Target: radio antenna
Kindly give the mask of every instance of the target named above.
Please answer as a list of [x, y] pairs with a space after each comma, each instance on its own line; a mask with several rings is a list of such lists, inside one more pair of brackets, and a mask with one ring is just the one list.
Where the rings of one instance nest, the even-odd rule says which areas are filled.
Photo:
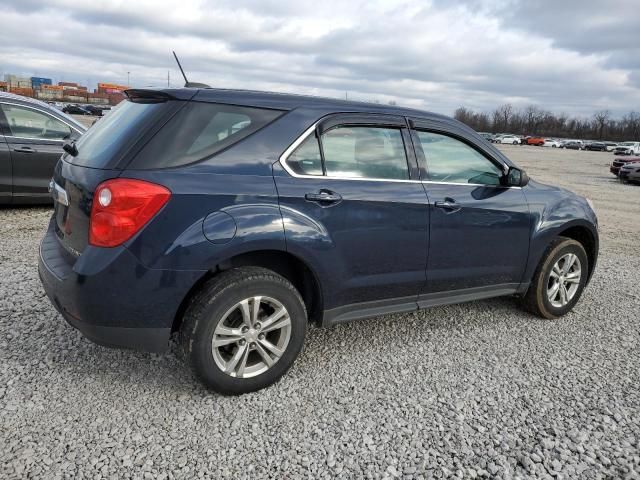
[[185, 81], [185, 87], [198, 88], [211, 88], [210, 86], [202, 83], [193, 82], [189, 82], [185, 73], [178, 58], [177, 54], [173, 50], [172, 52], [174, 57]]

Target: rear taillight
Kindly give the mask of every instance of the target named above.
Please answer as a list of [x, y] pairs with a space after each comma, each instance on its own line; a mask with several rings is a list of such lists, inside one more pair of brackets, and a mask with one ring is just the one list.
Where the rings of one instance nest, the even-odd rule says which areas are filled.
[[166, 187], [157, 184], [135, 179], [118, 178], [106, 181], [97, 186], [94, 196], [90, 221], [89, 244], [100, 247], [115, 247], [128, 240], [140, 230], [169, 200], [171, 193]]

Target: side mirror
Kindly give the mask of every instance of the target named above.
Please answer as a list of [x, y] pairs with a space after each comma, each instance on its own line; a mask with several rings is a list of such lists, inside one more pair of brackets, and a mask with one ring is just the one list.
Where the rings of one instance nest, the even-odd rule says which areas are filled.
[[505, 184], [510, 187], [514, 186], [518, 187], [522, 187], [526, 186], [529, 182], [529, 178], [526, 172], [516, 167], [510, 167], [507, 174], [505, 178]]

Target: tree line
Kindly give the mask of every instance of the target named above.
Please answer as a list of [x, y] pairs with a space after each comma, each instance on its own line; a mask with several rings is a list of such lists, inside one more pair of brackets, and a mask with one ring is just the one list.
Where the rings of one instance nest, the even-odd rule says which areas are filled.
[[638, 112], [632, 111], [620, 118], [614, 118], [608, 110], [602, 110], [595, 112], [591, 118], [583, 118], [571, 117], [563, 113], [559, 114], [553, 113], [532, 105], [522, 109], [516, 109], [510, 104], [505, 104], [490, 112], [477, 112], [465, 107], [460, 107], [454, 112], [454, 117], [477, 131], [496, 133], [506, 133], [552, 137], [598, 140], [625, 141], [640, 140], [640, 116]]

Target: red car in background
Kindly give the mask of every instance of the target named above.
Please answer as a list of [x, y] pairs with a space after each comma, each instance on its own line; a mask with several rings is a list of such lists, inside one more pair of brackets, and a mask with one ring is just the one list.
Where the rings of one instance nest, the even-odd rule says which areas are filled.
[[636, 163], [640, 162], [640, 157], [615, 157], [610, 167], [610, 172], [617, 176], [619, 176], [620, 171], [621, 167], [630, 163]]
[[544, 145], [545, 141], [544, 138], [540, 137], [532, 136], [533, 137], [528, 137], [526, 140], [527, 145], [540, 146]]

